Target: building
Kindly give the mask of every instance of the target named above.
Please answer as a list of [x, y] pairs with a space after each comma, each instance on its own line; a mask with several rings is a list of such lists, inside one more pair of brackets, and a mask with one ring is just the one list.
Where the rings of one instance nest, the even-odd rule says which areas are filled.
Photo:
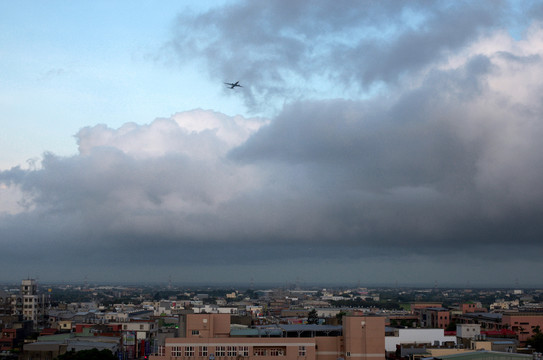
[[411, 328], [401, 329], [396, 328], [386, 332], [391, 335], [385, 337], [385, 348], [387, 352], [395, 352], [401, 344], [414, 344], [443, 345], [445, 344], [454, 347], [456, 344], [456, 336], [449, 336], [445, 335], [445, 331], [442, 329], [423, 329]]
[[468, 303], [461, 304], [460, 308], [462, 313], [462, 314], [469, 313], [482, 312], [486, 312], [486, 309], [482, 307], [483, 306], [479, 303], [475, 303], [472, 302]]
[[33, 279], [26, 279], [22, 280], [20, 290], [20, 297], [22, 301], [22, 311], [23, 319], [32, 321], [34, 329], [37, 329], [39, 324], [43, 321], [44, 314], [45, 298], [43, 295], [38, 295], [37, 290], [37, 282]]
[[26, 360], [51, 360], [62, 354], [71, 351], [77, 352], [78, 351], [95, 349], [100, 350], [109, 350], [114, 354], [118, 354], [120, 347], [120, 338], [108, 337], [99, 337], [95, 336], [87, 337], [78, 337], [70, 336], [59, 340], [39, 341], [32, 343], [25, 344], [23, 348], [23, 352], [19, 359]]
[[342, 326], [322, 325], [277, 325], [231, 330], [230, 314], [185, 314], [183, 324], [183, 337], [165, 339], [165, 343], [150, 358], [156, 360], [231, 360], [266, 360], [280, 357], [284, 360], [336, 360], [340, 358], [347, 360], [363, 358], [370, 360], [385, 360], [384, 317], [354, 315], [344, 316]]
[[503, 328], [510, 329], [515, 332], [520, 343], [525, 343], [527, 339], [534, 335], [534, 329], [539, 326], [539, 329], [543, 329], [543, 313], [539, 312], [507, 312], [502, 314], [501, 321], [501, 327]]
[[457, 324], [456, 326], [456, 330], [457, 334], [455, 335], [459, 338], [458, 342], [461, 343], [460, 339], [473, 339], [480, 335], [481, 333], [481, 325], [479, 324]]
[[511, 331], [516, 335], [516, 337], [521, 344], [525, 344], [526, 340], [534, 335], [534, 330], [538, 325], [541, 330], [543, 327], [543, 312], [520, 312], [510, 311], [512, 312], [498, 313], [467, 313], [457, 318], [458, 323], [463, 324], [480, 324], [481, 333], [486, 333], [487, 335], [492, 332], [496, 333], [502, 331], [504, 332], [504, 335]]
[[445, 329], [449, 326], [450, 322], [450, 313], [448, 309], [441, 307], [430, 307], [426, 308], [420, 309], [421, 326], [427, 328], [434, 328]]
[[441, 355], [436, 354], [432, 354], [431, 357], [426, 357], [426, 359], [436, 359], [439, 357], [440, 360], [531, 360], [535, 359], [530, 355], [510, 353], [503, 352], [487, 351], [473, 351], [471, 352], [465, 352], [454, 354], [445, 354]]

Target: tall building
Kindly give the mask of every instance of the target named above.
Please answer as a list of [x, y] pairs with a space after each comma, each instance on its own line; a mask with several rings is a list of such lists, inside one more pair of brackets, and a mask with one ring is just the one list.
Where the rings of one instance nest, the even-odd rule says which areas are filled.
[[33, 321], [33, 327], [36, 329], [39, 323], [42, 319], [44, 314], [44, 297], [37, 294], [37, 282], [33, 279], [24, 279], [21, 283], [20, 291], [20, 295], [22, 302], [22, 314], [24, 320], [29, 320]]

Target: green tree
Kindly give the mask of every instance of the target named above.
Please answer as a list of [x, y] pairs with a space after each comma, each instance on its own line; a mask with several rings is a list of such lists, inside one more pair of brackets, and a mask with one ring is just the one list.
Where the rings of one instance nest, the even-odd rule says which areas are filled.
[[526, 341], [526, 344], [530, 346], [535, 349], [536, 352], [543, 352], [543, 334], [540, 330], [540, 326], [536, 326], [533, 330], [534, 335]]
[[317, 324], [319, 323], [319, 319], [317, 313], [318, 312], [314, 309], [313, 309], [308, 313], [307, 322], [309, 324]]
[[337, 315], [336, 313], [336, 317], [339, 325], [343, 324], [342, 323], [342, 320], [345, 315], [347, 315], [347, 313], [345, 311], [341, 310]]
[[95, 348], [94, 349], [77, 351], [77, 352], [73, 351], [67, 352], [64, 354], [58, 356], [55, 360], [118, 360], [116, 356], [108, 349], [99, 350]]

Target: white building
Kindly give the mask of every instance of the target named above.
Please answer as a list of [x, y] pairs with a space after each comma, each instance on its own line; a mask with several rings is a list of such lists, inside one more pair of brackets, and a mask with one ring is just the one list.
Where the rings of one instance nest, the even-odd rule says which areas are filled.
[[477, 336], [481, 334], [481, 325], [479, 324], [457, 324], [456, 329], [458, 338], [473, 339]]
[[220, 307], [216, 305], [212, 304], [207, 304], [205, 305], [193, 306], [192, 310], [193, 310], [194, 313], [205, 313], [212, 314], [210, 313], [221, 314], [227, 314], [238, 315], [239, 313], [238, 308], [236, 307]]
[[444, 333], [444, 329], [430, 329], [408, 328], [406, 329], [395, 329], [393, 336], [385, 336], [385, 348], [386, 352], [393, 352], [397, 350], [397, 345], [418, 343], [417, 344], [441, 345], [446, 342], [451, 342], [456, 345], [456, 336], [446, 336]]
[[122, 328], [123, 332], [135, 332], [137, 340], [142, 340], [155, 338], [158, 332], [158, 324], [154, 321], [133, 321], [135, 322], [122, 323]]

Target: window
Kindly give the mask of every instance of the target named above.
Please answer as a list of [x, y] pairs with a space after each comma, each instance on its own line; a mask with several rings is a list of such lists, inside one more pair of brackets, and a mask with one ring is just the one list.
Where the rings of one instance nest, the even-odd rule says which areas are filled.
[[199, 330], [192, 330], [192, 335], [199, 335], [199, 333], [200, 335]]
[[267, 354], [266, 349], [264, 348], [254, 348], [253, 351], [253, 355], [256, 356], [266, 356]]
[[240, 346], [238, 347], [239, 353], [239, 355], [246, 357], [250, 356], [249, 355], [249, 347], [247, 346]]
[[225, 346], [217, 346], [216, 349], [216, 356], [218, 357], [225, 356], [226, 352], [225, 351]]
[[195, 353], [194, 346], [186, 346], [185, 349], [185, 357], [193, 357]]
[[144, 325], [142, 324], [139, 326], [140, 330], [143, 330], [144, 329]]
[[298, 356], [306, 356], [306, 347], [304, 346], [299, 346], [298, 349]]
[[178, 346], [173, 346], [171, 352], [171, 356], [174, 357], [178, 357], [182, 356], [182, 347]]
[[158, 355], [161, 356], [165, 356], [165, 346], [158, 346]]
[[284, 352], [282, 348], [271, 348], [270, 351], [270, 356], [283, 356], [284, 354]]
[[235, 357], [237, 354], [237, 347], [235, 346], [227, 346], [227, 356], [231, 357]]
[[208, 350], [207, 346], [201, 346], [199, 347], [198, 356], [203, 357], [207, 357], [208, 355]]

